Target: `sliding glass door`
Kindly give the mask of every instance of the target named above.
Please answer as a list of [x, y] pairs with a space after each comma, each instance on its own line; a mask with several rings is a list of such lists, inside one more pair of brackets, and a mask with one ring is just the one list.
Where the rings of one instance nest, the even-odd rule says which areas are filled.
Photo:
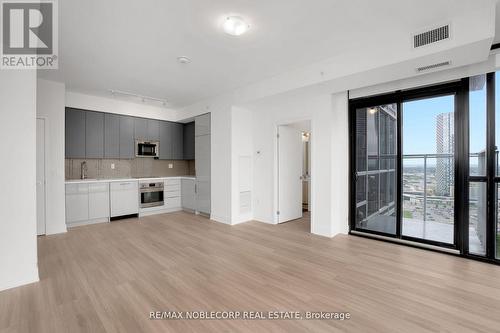
[[500, 160], [499, 156], [500, 136], [500, 72], [471, 77], [445, 84], [398, 92], [380, 96], [350, 100], [350, 161], [352, 176], [350, 191], [351, 202], [350, 213], [351, 233], [364, 234], [399, 242], [425, 243], [425, 246], [437, 246], [468, 257], [486, 261], [500, 263]]
[[351, 187], [351, 199], [353, 203], [351, 209], [351, 230], [408, 241], [426, 243], [431, 245], [456, 248], [459, 231], [457, 226], [456, 207], [456, 166], [460, 161], [456, 152], [457, 141], [456, 136], [457, 100], [462, 83], [458, 82], [431, 89], [410, 91], [391, 94], [379, 97], [355, 100], [350, 102], [351, 132], [351, 165], [353, 169], [353, 183]]
[[454, 211], [455, 203], [454, 191], [455, 187], [455, 125], [455, 95], [449, 95], [405, 101], [402, 104], [402, 140], [403, 160], [402, 177], [403, 182], [402, 201], [403, 205], [402, 228], [402, 235], [413, 240], [425, 240], [454, 245], [455, 225]]

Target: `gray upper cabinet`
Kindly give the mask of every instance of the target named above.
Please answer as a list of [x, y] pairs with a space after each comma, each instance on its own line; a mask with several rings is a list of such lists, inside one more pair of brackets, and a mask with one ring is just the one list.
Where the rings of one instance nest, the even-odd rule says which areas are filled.
[[172, 127], [170, 122], [160, 122], [160, 141], [159, 154], [159, 158], [163, 160], [167, 160], [172, 159], [173, 155], [171, 140], [172, 134]]
[[171, 123], [172, 129], [171, 144], [172, 142], [172, 159], [178, 160], [182, 160], [184, 158], [183, 153], [183, 124], [179, 123]]
[[159, 158], [163, 160], [173, 160], [171, 159], [182, 160], [183, 158], [183, 124], [171, 122], [162, 121], [159, 123], [160, 131], [160, 151]]
[[210, 128], [211, 124], [210, 123], [210, 113], [208, 113], [196, 117], [195, 120], [195, 136], [207, 135], [210, 134], [211, 129]]
[[120, 116], [119, 143], [119, 157], [122, 159], [131, 159], [135, 158], [135, 151], [134, 128], [134, 118], [127, 116]]
[[70, 108], [66, 108], [65, 123], [65, 152], [66, 158], [85, 158], [85, 116], [85, 111]]
[[[100, 112], [88, 111], [70, 108], [66, 108], [65, 132], [66, 146], [66, 158], [84, 158], [135, 159], [135, 140], [160, 141], [159, 154], [160, 159], [169, 160], [184, 160], [184, 125], [179, 123], [132, 117]], [[188, 146], [191, 152], [189, 157], [194, 159], [194, 125], [190, 125], [193, 141]]]
[[147, 128], [147, 119], [139, 118], [134, 118], [134, 133], [135, 139], [144, 140], [148, 139], [147, 138], [148, 133]]
[[159, 141], [160, 139], [160, 122], [161, 121], [148, 119], [147, 122], [147, 134], [146, 139], [152, 141]]
[[108, 113], [104, 115], [104, 158], [120, 158], [120, 115], [110, 114]]
[[140, 118], [134, 118], [134, 127], [135, 139], [141, 140], [154, 141], [160, 141], [160, 121], [156, 120]]
[[86, 158], [104, 158], [104, 114], [97, 112], [86, 112], [86, 140], [85, 138], [86, 146]]
[[195, 124], [196, 123], [192, 122], [190, 123], [184, 124], [183, 133], [183, 159], [188, 160], [194, 160], [195, 158]]

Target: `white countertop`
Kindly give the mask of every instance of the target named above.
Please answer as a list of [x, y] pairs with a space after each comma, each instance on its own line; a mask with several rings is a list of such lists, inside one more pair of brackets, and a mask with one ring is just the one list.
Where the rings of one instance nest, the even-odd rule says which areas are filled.
[[170, 177], [164, 177], [142, 178], [116, 178], [94, 179], [79, 179], [67, 180], [66, 179], [65, 184], [71, 184], [94, 183], [100, 183], [119, 182], [123, 182], [136, 181], [140, 182], [145, 181], [154, 181], [172, 179], [196, 179], [196, 177], [194, 176], [172, 176]]

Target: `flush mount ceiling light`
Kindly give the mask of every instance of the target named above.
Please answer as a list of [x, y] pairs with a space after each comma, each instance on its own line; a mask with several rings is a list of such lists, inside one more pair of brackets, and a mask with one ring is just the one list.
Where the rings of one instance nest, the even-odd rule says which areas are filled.
[[244, 19], [242, 17], [238, 16], [227, 16], [223, 24], [223, 28], [226, 33], [233, 36], [239, 36], [247, 32], [250, 27], [248, 23], [246, 23]]
[[191, 62], [191, 59], [185, 56], [179, 56], [178, 58], [177, 56], [177, 61], [181, 64], [187, 64]]

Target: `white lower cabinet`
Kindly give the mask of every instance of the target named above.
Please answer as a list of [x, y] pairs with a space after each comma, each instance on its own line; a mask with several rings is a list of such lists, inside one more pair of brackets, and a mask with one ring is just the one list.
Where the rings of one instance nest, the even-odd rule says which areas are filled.
[[196, 180], [193, 178], [168, 178], [164, 180], [164, 205], [160, 207], [155, 207], [139, 209], [140, 198], [138, 181], [120, 181], [77, 183], [66, 183], [66, 223], [69, 227], [102, 222], [108, 222], [110, 218], [115, 217], [138, 214], [142, 216], [161, 213], [177, 211], [184, 209], [191, 211], [199, 210], [197, 201], [196, 186]]
[[109, 191], [109, 183], [97, 183], [93, 184], [89, 184], [89, 219], [110, 218]]
[[139, 202], [138, 181], [132, 181], [130, 182], [114, 182], [110, 183], [110, 201], [111, 217], [130, 215], [139, 213]]
[[165, 181], [164, 192], [164, 208], [170, 210], [174, 209], [179, 210], [181, 209], [181, 179], [168, 179]]
[[180, 210], [181, 208], [181, 198], [179, 197], [168, 197], [163, 200], [165, 200], [164, 207], [167, 209], [175, 209]]
[[66, 223], [69, 227], [74, 226], [108, 221], [110, 215], [109, 206], [109, 183], [93, 183], [87, 184], [66, 184]]
[[69, 225], [89, 220], [89, 207], [88, 203], [89, 193], [89, 184], [66, 184], [66, 223]]

